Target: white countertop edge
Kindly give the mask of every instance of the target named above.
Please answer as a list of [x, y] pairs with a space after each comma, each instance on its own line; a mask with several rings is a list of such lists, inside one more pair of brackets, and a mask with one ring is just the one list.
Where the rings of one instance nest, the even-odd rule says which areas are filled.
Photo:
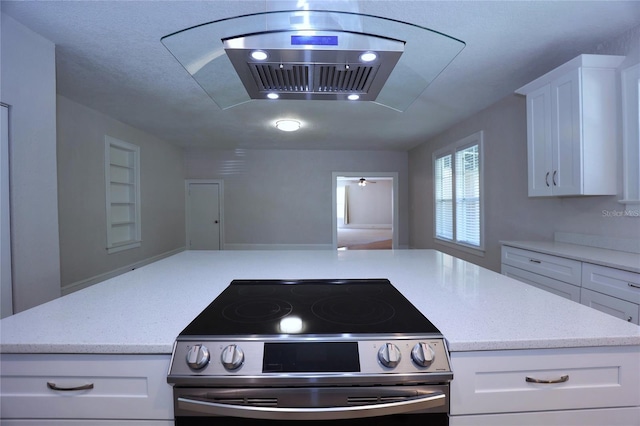
[[[476, 341], [448, 343], [449, 352], [493, 351], [500, 350], [549, 349], [580, 347], [615, 346], [640, 346], [640, 335], [633, 337], [617, 337], [603, 338], [526, 340], [504, 342], [490, 341]], [[107, 354], [168, 355], [172, 353], [173, 345], [92, 345], [70, 344], [66, 345], [50, 344], [3, 344], [0, 348], [0, 354]]]
[[612, 250], [560, 242], [546, 241], [500, 241], [500, 244], [517, 248], [535, 251], [546, 254], [563, 257], [579, 261], [633, 272], [640, 273], [640, 255], [633, 253]]
[[589, 338], [583, 339], [563, 339], [531, 340], [504, 342], [489, 341], [483, 342], [479, 341], [467, 342], [458, 342], [448, 345], [450, 352], [494, 351], [501, 350], [552, 349], [583, 347], [620, 346], [640, 346], [640, 335], [636, 337]]

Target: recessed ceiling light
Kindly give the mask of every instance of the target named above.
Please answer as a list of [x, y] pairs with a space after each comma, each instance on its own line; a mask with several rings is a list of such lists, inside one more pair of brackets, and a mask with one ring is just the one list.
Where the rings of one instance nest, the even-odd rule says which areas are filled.
[[362, 62], [369, 62], [373, 61], [377, 59], [377, 54], [374, 52], [366, 52], [362, 54], [359, 57]]
[[351, 100], [357, 100], [361, 97], [360, 96], [356, 94], [352, 94], [348, 96], [348, 99]]
[[267, 59], [268, 58], [268, 54], [264, 51], [260, 50], [256, 50], [252, 52], [251, 53], [251, 57], [255, 60], [262, 61]]
[[280, 130], [289, 132], [293, 131], [297, 131], [301, 126], [301, 124], [299, 121], [286, 119], [287, 120], [280, 120], [276, 121], [275, 126]]
[[272, 99], [278, 99], [279, 97], [280, 96], [276, 93], [275, 93], [272, 92], [267, 94], [267, 98]]

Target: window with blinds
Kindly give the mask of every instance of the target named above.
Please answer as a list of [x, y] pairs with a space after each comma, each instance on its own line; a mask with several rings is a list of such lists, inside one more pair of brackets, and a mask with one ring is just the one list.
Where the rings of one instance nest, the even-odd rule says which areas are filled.
[[482, 160], [481, 156], [482, 138], [482, 132], [478, 132], [434, 153], [434, 180], [435, 184], [434, 197], [435, 221], [434, 228], [437, 239], [474, 248], [483, 249], [482, 232]]

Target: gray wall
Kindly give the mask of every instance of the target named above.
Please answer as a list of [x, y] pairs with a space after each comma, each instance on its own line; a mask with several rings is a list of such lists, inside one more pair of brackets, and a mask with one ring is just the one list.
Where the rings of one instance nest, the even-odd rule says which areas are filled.
[[[497, 271], [500, 271], [500, 240], [553, 240], [556, 231], [629, 239], [640, 239], [640, 219], [633, 217], [613, 217], [604, 215], [602, 211], [622, 211], [629, 208], [617, 202], [622, 196], [622, 173], [619, 173], [619, 196], [545, 198], [527, 198], [526, 109], [525, 98], [517, 95], [510, 95], [481, 112], [456, 125], [434, 138], [410, 151], [409, 160], [410, 227], [411, 231], [410, 246], [414, 248], [435, 248]], [[477, 256], [436, 243], [433, 238], [433, 186], [432, 153], [443, 146], [481, 130], [484, 130], [485, 174], [485, 257]], [[619, 38], [597, 46], [592, 53], [609, 54], [624, 54], [629, 56], [623, 67], [637, 62], [640, 48], [640, 32], [637, 28]], [[621, 143], [619, 139], [617, 148], [620, 166]]]
[[397, 172], [399, 183], [399, 246], [406, 246], [408, 242], [408, 194], [407, 190], [408, 168], [407, 152], [372, 152], [295, 150], [247, 150], [225, 151], [192, 149], [185, 152], [186, 176], [191, 179], [220, 179], [224, 181], [225, 248], [269, 245], [297, 247], [306, 246], [322, 248], [331, 247], [333, 235], [332, 224], [332, 172], [362, 172], [364, 176], [382, 172]]
[[1, 60], [0, 101], [10, 105], [10, 158], [11, 216], [14, 312], [18, 312], [60, 296], [60, 278], [56, 162], [56, 114], [55, 45], [5, 15], [1, 15]]
[[393, 211], [392, 210], [392, 180], [377, 180], [374, 178], [368, 180], [373, 181], [364, 187], [358, 186], [358, 183], [351, 182], [348, 186], [349, 190], [348, 200], [349, 202], [349, 223], [350, 227], [356, 227], [360, 226], [365, 227], [373, 225], [385, 225], [392, 226]]
[[[58, 162], [60, 250], [61, 277], [63, 288], [70, 286], [74, 289], [107, 277], [103, 274], [133, 267], [140, 262], [145, 262], [183, 249], [185, 242], [185, 217], [184, 174], [182, 150], [165, 142], [64, 97], [58, 95]], [[142, 243], [141, 247], [110, 254], [106, 253], [106, 209], [105, 205], [104, 138], [105, 134], [139, 146], [141, 153], [141, 201]]]

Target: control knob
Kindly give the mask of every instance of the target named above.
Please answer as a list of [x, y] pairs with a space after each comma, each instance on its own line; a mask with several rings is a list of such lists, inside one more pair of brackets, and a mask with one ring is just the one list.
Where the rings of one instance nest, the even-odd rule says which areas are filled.
[[190, 347], [187, 353], [186, 357], [186, 361], [189, 367], [195, 370], [199, 370], [205, 367], [208, 363], [210, 359], [210, 355], [209, 351], [207, 347], [201, 344], [197, 344]]
[[411, 356], [414, 362], [419, 366], [426, 367], [430, 365], [433, 361], [435, 357], [435, 352], [428, 343], [424, 342], [419, 342], [412, 348]]
[[225, 347], [221, 354], [221, 362], [226, 370], [236, 370], [243, 364], [244, 360], [244, 354], [241, 348], [234, 344]]
[[401, 352], [395, 344], [391, 343], [386, 343], [379, 349], [378, 354], [378, 358], [381, 363], [386, 367], [391, 368], [395, 368], [399, 363], [401, 359]]

